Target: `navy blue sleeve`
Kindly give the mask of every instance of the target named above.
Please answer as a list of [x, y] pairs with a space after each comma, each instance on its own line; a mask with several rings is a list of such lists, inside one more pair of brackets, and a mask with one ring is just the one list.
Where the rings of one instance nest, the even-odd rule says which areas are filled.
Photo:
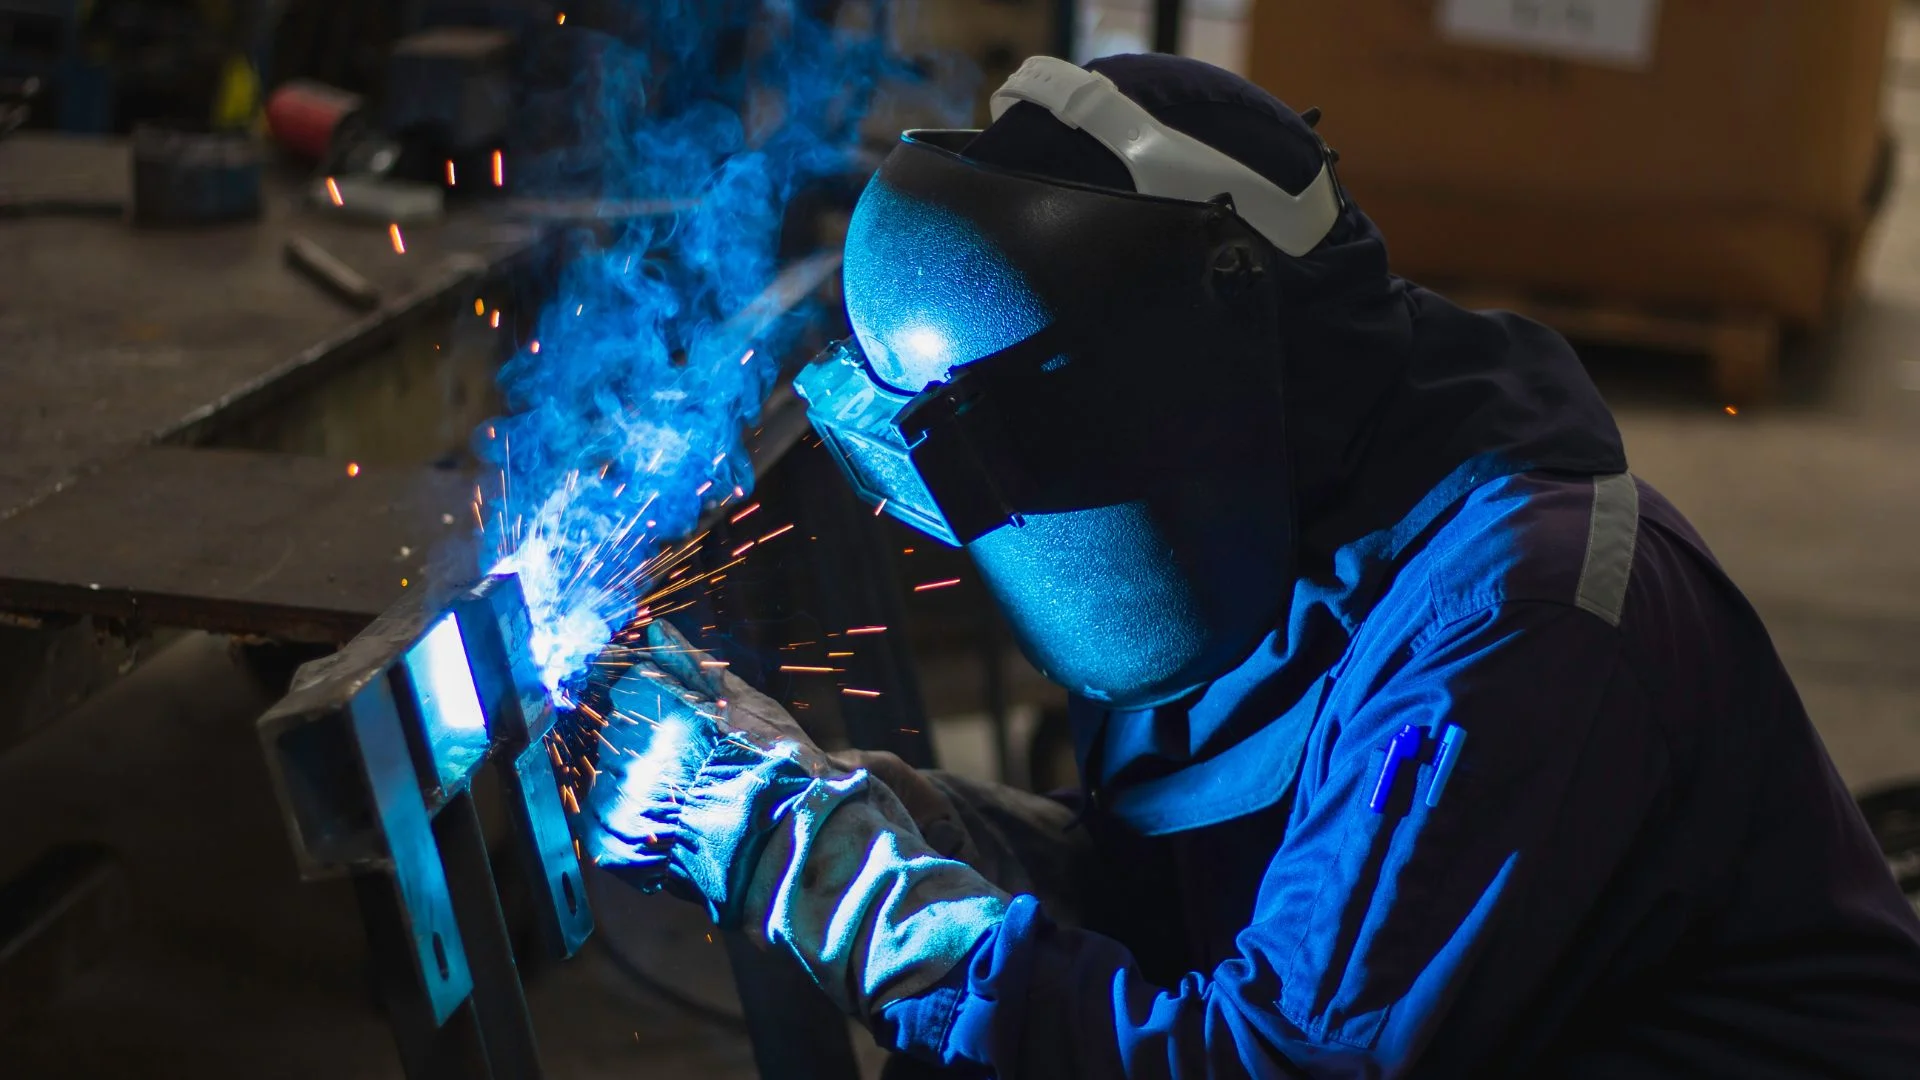
[[[1511, 1017], [1513, 1009], [1462, 1009], [1458, 991], [1470, 978], [1518, 1004], [1546, 974], [1614, 873], [1628, 844], [1568, 842], [1591, 834], [1628, 838], [1649, 818], [1667, 761], [1632, 674], [1621, 666], [1618, 630], [1592, 615], [1558, 604], [1509, 601], [1457, 619], [1428, 633], [1392, 672], [1355, 675], [1376, 680], [1335, 731], [1312, 742], [1289, 829], [1265, 876], [1253, 920], [1237, 936], [1239, 956], [1166, 987], [1145, 980], [1124, 945], [1094, 933], [1053, 925], [1030, 897], [1017, 899], [1002, 925], [933, 992], [888, 1006], [876, 1031], [883, 1042], [931, 1060], [980, 1065], [1003, 1077], [1380, 1077], [1401, 1075], [1417, 1062], [1439, 1024], [1485, 1024], [1490, 1061], [1500, 1041], [1491, 1016]], [[1383, 813], [1368, 808], [1389, 741], [1407, 723], [1425, 732], [1418, 766], [1401, 769]], [[1438, 736], [1448, 724], [1464, 729], [1468, 739], [1436, 806], [1429, 806]]]

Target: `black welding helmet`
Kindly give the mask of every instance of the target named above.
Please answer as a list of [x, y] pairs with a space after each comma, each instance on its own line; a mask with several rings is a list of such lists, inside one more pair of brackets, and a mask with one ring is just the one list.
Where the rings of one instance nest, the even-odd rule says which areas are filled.
[[1281, 408], [1281, 341], [1274, 260], [1312, 250], [1337, 221], [1341, 201], [1330, 167], [1294, 195], [1210, 146], [1161, 123], [1103, 76], [1054, 58], [1033, 58], [993, 96], [994, 115], [1026, 101], [1097, 140], [1126, 166], [1134, 191], [1070, 182], [985, 164], [961, 152], [978, 132], [908, 131], [859, 199], [846, 244], [845, 292], [854, 338], [833, 347], [797, 378], [814, 426], [864, 500], [938, 539], [968, 549], [1030, 660], [1052, 680], [1085, 697], [1122, 708], [1158, 704], [1212, 681], [1243, 659], [1282, 615], [1292, 584], [1292, 516]]

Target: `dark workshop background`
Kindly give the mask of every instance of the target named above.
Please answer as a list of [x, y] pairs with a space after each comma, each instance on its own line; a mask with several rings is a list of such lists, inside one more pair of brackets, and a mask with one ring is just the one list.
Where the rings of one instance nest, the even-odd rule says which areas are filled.
[[[640, 0], [0, 0], [0, 1077], [398, 1077], [404, 1075], [351, 885], [300, 881], [255, 727], [303, 662], [326, 656], [423, 584], [445, 585], [469, 523], [472, 430], [503, 408], [493, 374], [526, 340], [567, 256], [609, 211], [516, 190], [516, 150], [539, 144], [523, 107], [566, 73], [580, 35], [623, 24]], [[1175, 49], [1249, 75], [1298, 108], [1318, 105], [1345, 184], [1387, 232], [1394, 268], [1468, 301], [1528, 312], [1573, 337], [1620, 418], [1633, 466], [1688, 514], [1761, 611], [1842, 774], [1863, 800], [1907, 886], [1920, 896], [1920, 264], [1920, 5], [1892, 0], [1104, 0], [809, 0], [801, 9], [881, 38], [913, 79], [881, 87], [864, 127], [871, 163], [893, 135], [950, 99], [974, 105], [1027, 55]], [[963, 556], [850, 506], [820, 448], [804, 438], [766, 454], [760, 496], [858, 541], [810, 563], [775, 563], [712, 617], [752, 620], [752, 607], [894, 612], [895, 678], [911, 679], [918, 736], [943, 768], [1045, 790], [1074, 783], [1059, 694], [1018, 657]], [[527, 948], [518, 966], [549, 1076], [751, 1077], [779, 1038], [783, 994], [714, 941], [693, 908], [589, 878], [597, 935], [564, 963]], [[818, 300], [809, 345], [838, 329], [831, 258], [860, 174], [796, 198], [782, 237], [796, 304]], [[866, 741], [859, 716], [823, 699], [802, 714], [830, 742]], [[794, 1050], [786, 1075], [829, 1076], [845, 1062], [810, 1063]], [[503, 881], [504, 911], [521, 945], [523, 900]], [[856, 1035], [859, 1069], [872, 1076], [879, 1057]]]

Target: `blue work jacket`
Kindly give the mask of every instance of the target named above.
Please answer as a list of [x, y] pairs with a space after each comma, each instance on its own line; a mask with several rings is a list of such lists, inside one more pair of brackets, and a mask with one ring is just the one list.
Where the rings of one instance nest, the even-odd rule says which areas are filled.
[[[1077, 703], [1075, 721], [1092, 801], [1085, 813], [1104, 867], [1085, 928], [1060, 927], [1028, 896], [937, 989], [886, 1009], [882, 1038], [925, 1058], [1007, 1078], [1524, 1076], [1529, 1077], [1920, 1077], [1920, 921], [1898, 890], [1754, 613], [1680, 513], [1635, 478], [1528, 471], [1479, 480], [1470, 462], [1389, 535], [1339, 567], [1384, 583], [1372, 590], [1333, 586], [1322, 610], [1338, 648], [1303, 681], [1284, 632], [1197, 699], [1145, 712], [1111, 714]], [[1187, 754], [1180, 732], [1234, 729], [1246, 729], [1223, 754]]]

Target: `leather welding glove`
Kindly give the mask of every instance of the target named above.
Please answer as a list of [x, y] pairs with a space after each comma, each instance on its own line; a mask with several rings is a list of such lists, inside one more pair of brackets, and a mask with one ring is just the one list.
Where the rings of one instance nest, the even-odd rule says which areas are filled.
[[668, 629], [654, 629], [649, 638], [653, 658], [615, 685], [609, 725], [601, 732], [620, 753], [608, 759], [588, 798], [586, 818], [595, 861], [630, 879], [669, 880], [703, 899], [716, 923], [793, 954], [840, 1007], [866, 1021], [885, 1003], [925, 991], [961, 961], [1007, 908], [1008, 896], [962, 862], [941, 858], [927, 845], [902, 802], [864, 768], [840, 769], [814, 746], [781, 707], [724, 674]]

